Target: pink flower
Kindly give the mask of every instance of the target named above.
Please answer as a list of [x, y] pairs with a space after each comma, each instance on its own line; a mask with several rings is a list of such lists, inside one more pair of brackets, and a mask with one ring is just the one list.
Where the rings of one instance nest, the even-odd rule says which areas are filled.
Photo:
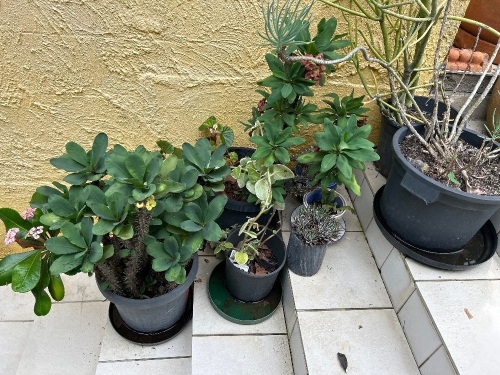
[[8, 230], [5, 236], [5, 240], [4, 241], [6, 245], [9, 245], [15, 242], [16, 242], [16, 235], [19, 231], [21, 229], [17, 228], [12, 228]]
[[26, 220], [34, 217], [35, 209], [31, 207], [27, 207], [21, 214], [21, 217]]
[[31, 228], [28, 232], [28, 235], [30, 235], [35, 239], [39, 239], [41, 234], [43, 233], [43, 226], [37, 226], [39, 227], [35, 227]]

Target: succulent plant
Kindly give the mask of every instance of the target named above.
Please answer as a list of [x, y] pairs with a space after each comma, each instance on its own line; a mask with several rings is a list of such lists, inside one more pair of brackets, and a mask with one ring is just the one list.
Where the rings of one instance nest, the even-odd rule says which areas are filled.
[[316, 205], [309, 206], [299, 206], [293, 215], [291, 220], [292, 230], [295, 234], [305, 246], [313, 246], [329, 244], [339, 240], [343, 233], [344, 229], [341, 223], [333, 218], [329, 209]]

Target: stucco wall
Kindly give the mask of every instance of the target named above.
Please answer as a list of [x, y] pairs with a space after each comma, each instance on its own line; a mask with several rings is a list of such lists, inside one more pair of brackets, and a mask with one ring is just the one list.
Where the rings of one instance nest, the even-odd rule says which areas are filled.
[[[166, 138], [179, 145], [198, 136], [197, 128], [205, 118], [213, 114], [237, 131], [237, 144], [247, 142], [239, 122], [247, 119], [259, 96], [255, 91], [257, 81], [268, 74], [264, 64], [265, 51], [256, 32], [262, 29], [260, 0], [181, 0], [119, 0], [0, 0], [0, 130], [0, 207], [25, 208], [35, 187], [61, 178], [48, 163], [49, 158], [63, 154], [66, 141], [75, 140], [87, 145], [100, 130], [109, 134], [111, 144], [119, 142], [130, 148], [142, 144], [152, 148], [158, 138]], [[363, 93], [352, 66], [344, 65], [321, 92], [335, 91], [342, 95], [355, 88], [358, 95]], [[315, 8], [316, 15], [328, 16], [334, 13], [332, 8], [318, 3]], [[0, 256], [7, 251], [1, 241]], [[379, 121], [375, 110], [373, 123]], [[0, 238], [5, 233], [1, 225]]]

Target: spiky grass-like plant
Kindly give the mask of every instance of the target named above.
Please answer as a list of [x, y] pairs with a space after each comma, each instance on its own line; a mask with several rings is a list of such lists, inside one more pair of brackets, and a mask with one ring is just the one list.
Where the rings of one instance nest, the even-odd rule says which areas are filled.
[[309, 206], [302, 206], [298, 207], [292, 218], [291, 224], [293, 233], [297, 236], [304, 245], [309, 246], [326, 245], [339, 240], [344, 232], [344, 229], [340, 222], [331, 217], [331, 210], [316, 205], [311, 205]]

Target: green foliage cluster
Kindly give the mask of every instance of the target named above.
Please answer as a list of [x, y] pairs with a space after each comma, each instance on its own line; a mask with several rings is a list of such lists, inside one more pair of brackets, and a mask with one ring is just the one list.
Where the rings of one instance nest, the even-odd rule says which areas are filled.
[[[182, 284], [186, 276], [186, 265], [204, 241], [216, 241], [224, 234], [215, 221], [222, 212], [227, 199], [224, 195], [219, 195], [209, 201], [221, 188], [222, 181], [230, 172], [224, 161], [225, 145], [213, 149], [207, 139], [200, 139], [194, 146], [186, 143], [179, 150], [168, 146], [161, 151], [148, 151], [141, 145], [131, 152], [118, 144], [108, 151], [108, 137], [102, 132], [95, 137], [91, 150], [87, 151], [75, 142], [68, 142], [65, 155], [50, 160], [51, 165], [70, 173], [64, 177], [65, 185], [55, 181], [51, 186], [42, 186], [36, 189], [30, 204], [33, 215], [25, 219], [16, 211], [9, 208], [0, 208], [0, 217], [8, 231], [17, 227], [15, 241], [25, 248], [26, 252], [8, 256], [0, 261], [0, 285], [11, 284], [15, 292], [32, 292], [36, 298], [35, 313], [45, 315], [50, 311], [51, 301], [47, 289], [54, 300], [61, 300], [65, 291], [59, 274], [91, 273], [95, 272], [110, 290], [126, 297], [147, 299], [146, 289], [151, 270], [162, 274], [167, 281]], [[169, 142], [159, 142], [164, 146]]]

